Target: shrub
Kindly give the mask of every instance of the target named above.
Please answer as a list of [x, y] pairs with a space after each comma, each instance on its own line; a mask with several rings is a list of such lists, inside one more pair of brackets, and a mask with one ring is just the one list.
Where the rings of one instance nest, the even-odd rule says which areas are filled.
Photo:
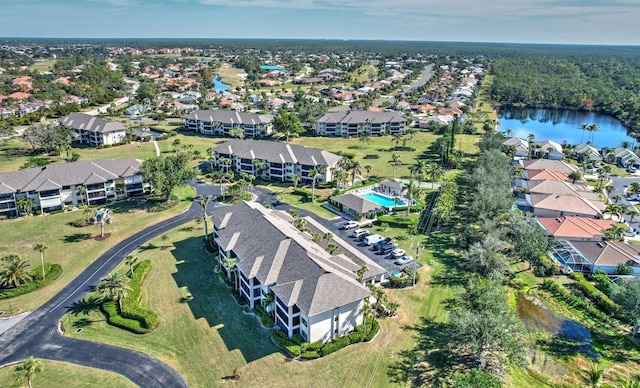
[[320, 354], [316, 351], [307, 351], [302, 353], [301, 352], [300, 356], [302, 359], [306, 359], [308, 360], [312, 359], [316, 359], [320, 357]]
[[551, 279], [545, 279], [542, 285], [542, 289], [546, 290], [556, 297], [564, 301], [571, 307], [582, 310], [593, 317], [606, 323], [613, 323], [613, 320], [603, 312], [584, 299], [572, 294], [565, 288]]
[[620, 306], [614, 302], [606, 295], [586, 280], [581, 273], [574, 272], [570, 275], [576, 282], [575, 284], [577, 288], [581, 290], [587, 298], [588, 298], [605, 311], [610, 314], [615, 314], [619, 312]]
[[367, 334], [366, 333], [365, 340], [363, 341], [367, 342], [371, 341], [377, 334], [379, 332], [380, 326], [378, 321], [370, 318], [371, 322], [372, 320], [372, 325], [370, 322], [367, 326], [367, 328], [371, 328]]
[[395, 227], [408, 227], [413, 226], [417, 224], [419, 220], [419, 216], [412, 216], [408, 217], [400, 216], [387, 216], [383, 215], [378, 217], [377, 220], [378, 225], [383, 224], [381, 223], [386, 223]]
[[365, 159], [378, 159], [380, 155], [378, 154], [367, 154], [362, 158]]
[[112, 325], [132, 332], [138, 334], [145, 334], [150, 330], [145, 327], [143, 327], [140, 321], [133, 319], [126, 318], [119, 314], [119, 310], [115, 301], [109, 301], [101, 304], [101, 309], [105, 314], [108, 323]]
[[595, 281], [595, 287], [601, 291], [605, 294], [609, 296], [612, 288], [613, 284], [607, 275], [603, 273], [595, 273], [590, 276], [590, 280]]
[[287, 335], [281, 329], [276, 329], [271, 332], [271, 336], [274, 343], [280, 347], [287, 350], [291, 354], [295, 356], [300, 355], [301, 351], [301, 346], [288, 339]]
[[36, 281], [32, 281], [28, 283], [15, 288], [5, 289], [0, 288], [0, 299], [10, 298], [25, 294], [44, 287], [56, 279], [62, 271], [62, 267], [58, 264], [52, 264], [45, 261], [45, 270], [46, 276], [45, 280], [42, 280], [42, 274], [41, 267], [35, 268], [31, 271]]
[[306, 349], [309, 351], [310, 350], [318, 350], [322, 348], [324, 344], [323, 345], [322, 341], [315, 341], [317, 342], [310, 343], [306, 345]]
[[532, 263], [533, 271], [534, 275], [541, 277], [545, 277], [554, 275], [559, 273], [559, 265], [554, 261], [546, 255], [542, 255], [536, 262]]
[[342, 152], [341, 155], [349, 159], [353, 159], [356, 156], [355, 153], [349, 152]]
[[337, 351], [347, 346], [351, 343], [349, 337], [345, 336], [346, 337], [341, 337], [334, 340], [325, 344], [321, 350], [321, 356], [325, 356], [332, 353]]

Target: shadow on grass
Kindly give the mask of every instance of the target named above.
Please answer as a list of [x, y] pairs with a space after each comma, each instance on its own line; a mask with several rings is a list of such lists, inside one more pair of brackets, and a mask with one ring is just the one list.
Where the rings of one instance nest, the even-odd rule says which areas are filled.
[[420, 322], [415, 326], [403, 328], [406, 331], [412, 333], [416, 340], [415, 348], [402, 351], [396, 355], [398, 359], [390, 364], [387, 374], [392, 382], [396, 384], [415, 386], [441, 386], [442, 382], [463, 364], [465, 360], [450, 350], [450, 338], [446, 324], [431, 321], [422, 317]]
[[235, 302], [230, 289], [219, 280], [218, 276], [214, 271], [215, 263], [213, 254], [205, 253], [201, 237], [194, 237], [174, 243], [174, 248], [171, 252], [176, 260], [177, 272], [173, 274], [174, 279], [179, 287], [186, 287], [191, 294], [192, 300], [182, 300], [189, 306], [195, 319], [204, 318], [210, 326], [215, 328], [229, 350], [239, 349], [247, 363], [280, 351], [271, 341], [269, 331], [262, 328], [259, 322], [254, 318], [244, 314], [242, 308]]
[[62, 240], [65, 243], [74, 243], [90, 239], [92, 238], [92, 234], [88, 233], [77, 233], [69, 235], [63, 237]]
[[159, 247], [151, 243], [148, 243], [148, 244], [141, 246], [138, 247], [138, 250], [141, 252], [158, 249]]
[[460, 261], [450, 253], [461, 249], [456, 244], [455, 237], [452, 233], [445, 231], [443, 232], [431, 233], [425, 240], [425, 245], [432, 253], [435, 259], [439, 262], [443, 264], [445, 268], [438, 274], [431, 279], [431, 283], [436, 285], [459, 286], [463, 286], [467, 284], [467, 277], [463, 268], [461, 268]]
[[88, 296], [80, 301], [76, 302], [70, 307], [69, 312], [75, 316], [89, 315], [91, 312], [98, 311], [103, 301], [102, 297], [92, 296]]

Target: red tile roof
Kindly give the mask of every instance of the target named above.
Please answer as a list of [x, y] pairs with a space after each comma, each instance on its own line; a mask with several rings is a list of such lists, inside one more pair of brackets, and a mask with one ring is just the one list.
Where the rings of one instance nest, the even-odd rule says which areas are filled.
[[612, 226], [616, 221], [610, 220], [594, 219], [583, 217], [568, 216], [570, 217], [535, 217], [538, 222], [548, 233], [556, 238], [561, 239], [599, 240], [604, 236], [604, 231]]

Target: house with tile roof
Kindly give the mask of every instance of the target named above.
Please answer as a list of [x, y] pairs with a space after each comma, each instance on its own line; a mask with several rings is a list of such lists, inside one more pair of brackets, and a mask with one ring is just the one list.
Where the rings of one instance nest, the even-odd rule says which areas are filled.
[[563, 239], [581, 241], [601, 241], [605, 236], [604, 231], [614, 225], [616, 222], [612, 220], [595, 219], [583, 217], [566, 216], [560, 217], [535, 217], [538, 224], [551, 236], [558, 240]]
[[529, 143], [525, 140], [520, 138], [513, 137], [506, 139], [502, 144], [509, 147], [514, 147], [515, 151], [514, 156], [521, 157], [526, 157], [529, 153]]
[[126, 129], [123, 123], [120, 122], [110, 121], [94, 116], [83, 113], [72, 113], [58, 119], [60, 125], [73, 129], [76, 135], [75, 140], [81, 144], [87, 144], [94, 147], [100, 147], [104, 145], [112, 145], [121, 143], [126, 141]]
[[[214, 212], [214, 239], [219, 255], [219, 264], [222, 272], [229, 276], [234, 273], [238, 284], [240, 295], [251, 308], [259, 304], [272, 292], [275, 301], [268, 309], [275, 312], [275, 324], [291, 337], [297, 333], [305, 340], [310, 342], [321, 341], [325, 342], [346, 335], [363, 322], [362, 308], [364, 301], [372, 295], [370, 290], [359, 281], [355, 273], [362, 265], [344, 254], [331, 255], [315, 243], [309, 234], [300, 232], [292, 226], [293, 218], [285, 212], [267, 209], [258, 203], [241, 202], [232, 206], [216, 208]], [[227, 269], [221, 264], [228, 259], [235, 259], [236, 263], [234, 269]]]
[[406, 120], [401, 113], [394, 111], [373, 112], [369, 111], [359, 111], [349, 110], [338, 112], [328, 112], [318, 119], [314, 127], [315, 133], [319, 135], [332, 136], [354, 137], [364, 134], [374, 136], [399, 133], [404, 133], [405, 130]]
[[539, 159], [533, 159], [529, 160], [522, 160], [518, 161], [520, 167], [529, 170], [548, 170], [562, 173], [567, 175], [574, 171], [579, 171], [579, 168], [575, 166], [559, 160]]
[[611, 275], [616, 274], [616, 267], [621, 264], [629, 265], [632, 270], [632, 275], [640, 275], [640, 247], [622, 242], [604, 241], [589, 241], [559, 240], [557, 245], [553, 249], [553, 258], [561, 264], [569, 267], [576, 271], [587, 273], [593, 273], [599, 270], [603, 271]]
[[[134, 158], [126, 159], [110, 159], [102, 160], [69, 162], [19, 170], [14, 172], [0, 173], [0, 216], [17, 216], [17, 199], [25, 196], [32, 199], [35, 204], [35, 208], [47, 212], [59, 210], [65, 207], [83, 204], [92, 205], [100, 205], [117, 198], [142, 194], [148, 185], [144, 184], [141, 172], [142, 161]], [[84, 188], [79, 192], [78, 187]]]
[[[310, 174], [311, 170], [324, 166], [325, 172], [316, 177], [316, 183], [333, 181], [333, 172], [342, 157], [324, 150], [274, 141], [246, 139], [248, 140], [232, 139], [213, 148], [215, 157], [214, 164], [220, 167], [222, 158], [232, 160], [229, 168], [235, 171], [248, 173], [256, 176], [260, 175], [265, 178], [282, 181], [291, 181], [291, 174], [299, 174], [304, 185], [312, 183], [313, 178]], [[263, 164], [265, 168], [261, 169], [259, 164]]]
[[528, 194], [524, 196], [528, 205], [536, 216], [549, 217], [578, 216], [592, 218], [602, 218], [603, 212], [606, 206], [602, 201], [590, 200], [579, 196], [555, 194]]
[[261, 115], [231, 110], [197, 110], [184, 116], [185, 123], [185, 127], [189, 130], [207, 135], [224, 135], [229, 136], [231, 130], [238, 128], [244, 130], [245, 137], [250, 138], [262, 137], [271, 134], [273, 129], [272, 122], [275, 116], [271, 115]]

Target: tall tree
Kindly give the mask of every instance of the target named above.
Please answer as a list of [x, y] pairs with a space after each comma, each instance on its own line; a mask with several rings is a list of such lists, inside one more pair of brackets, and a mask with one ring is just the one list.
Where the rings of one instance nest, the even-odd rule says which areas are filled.
[[45, 272], [44, 259], [44, 252], [49, 248], [46, 244], [40, 243], [38, 244], [37, 244], [33, 247], [34, 251], [39, 252], [41, 261], [43, 280], [44, 280], [46, 276]]
[[27, 215], [31, 212], [32, 209], [35, 205], [35, 201], [31, 198], [27, 196], [22, 196], [17, 199], [16, 204], [17, 208], [22, 211]]
[[243, 139], [244, 139], [245, 135], [244, 129], [240, 128], [234, 128], [229, 131], [229, 135], [234, 138]]
[[129, 266], [130, 273], [130, 277], [133, 277], [133, 268], [138, 261], [138, 257], [132, 254], [130, 254], [126, 256], [124, 261], [127, 266]]
[[318, 176], [319, 177], [326, 172], [326, 167], [322, 166], [317, 166], [309, 171], [309, 175], [312, 179], [312, 202], [315, 202], [315, 189]]
[[273, 120], [273, 126], [276, 131], [281, 133], [286, 136], [286, 142], [289, 143], [290, 136], [297, 136], [301, 133], [304, 132], [304, 128], [300, 122], [300, 120], [296, 114], [292, 112], [288, 112], [284, 110], [280, 110]]
[[294, 186], [294, 190], [297, 189], [297, 186], [301, 179], [301, 178], [300, 174], [299, 174], [294, 173], [290, 175], [290, 177], [292, 181]]
[[207, 207], [211, 199], [211, 197], [207, 195], [204, 195], [199, 197], [199, 203], [202, 209], [203, 214], [204, 226], [205, 239], [209, 238], [208, 228], [208, 224], [206, 210], [207, 212]]
[[506, 280], [510, 272], [510, 264], [507, 257], [503, 253], [505, 247], [505, 243], [495, 236], [488, 234], [482, 240], [471, 245], [467, 253], [465, 265], [471, 270], [483, 277], [494, 281], [503, 282]]
[[618, 282], [618, 286], [613, 288], [611, 298], [623, 308], [622, 309], [633, 323], [632, 335], [635, 337], [638, 332], [638, 327], [640, 323], [640, 277], [632, 277], [630, 278], [623, 278]]
[[347, 168], [350, 172], [351, 178], [351, 186], [353, 186], [355, 182], [356, 175], [360, 175], [362, 172], [362, 167], [359, 161], [351, 160], [347, 167]]
[[16, 380], [19, 381], [26, 380], [28, 388], [32, 388], [32, 383], [34, 375], [44, 370], [44, 366], [42, 360], [31, 356], [21, 362], [14, 368], [14, 372]]
[[186, 180], [192, 179], [195, 175], [194, 169], [189, 164], [190, 161], [188, 155], [184, 153], [179, 153], [164, 157], [149, 159], [144, 162], [141, 169], [144, 180], [151, 183], [156, 191], [164, 195], [167, 202], [170, 201], [172, 191], [176, 188], [184, 184]]
[[121, 299], [125, 297], [130, 290], [128, 284], [128, 280], [125, 275], [118, 273], [110, 273], [105, 277], [101, 278], [97, 288], [101, 294], [110, 299], [116, 301], [120, 306]]
[[397, 166], [402, 164], [400, 157], [398, 154], [392, 154], [391, 157], [390, 163], [392, 164], [393, 168], [393, 179], [397, 178], [396, 177], [396, 168]]
[[112, 210], [106, 207], [101, 207], [95, 211], [94, 216], [97, 222], [100, 223], [101, 231], [101, 237], [104, 237], [104, 227], [105, 223], [111, 223], [112, 215]]
[[510, 362], [519, 363], [524, 360], [524, 349], [522, 345], [524, 338], [524, 331], [521, 323], [513, 311], [509, 308], [503, 288], [500, 284], [487, 279], [472, 278], [466, 286], [463, 292], [448, 302], [447, 308], [450, 312], [449, 318], [451, 345], [459, 351], [472, 357], [480, 371], [489, 371], [501, 368]]

